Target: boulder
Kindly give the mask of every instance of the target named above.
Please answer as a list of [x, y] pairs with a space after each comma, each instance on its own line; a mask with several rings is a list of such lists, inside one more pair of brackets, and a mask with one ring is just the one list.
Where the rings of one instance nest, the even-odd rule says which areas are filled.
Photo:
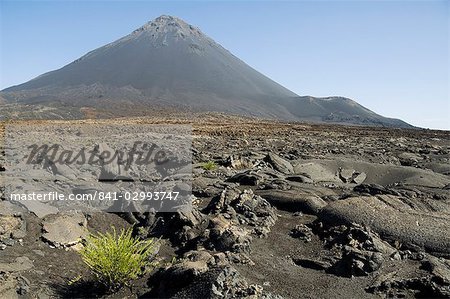
[[449, 279], [450, 275], [450, 262], [445, 259], [433, 257], [428, 255], [422, 262], [421, 269], [430, 273], [424, 273], [421, 271], [415, 271], [411, 273], [407, 268], [400, 267], [394, 271], [384, 274], [380, 274], [370, 286], [365, 289], [369, 292], [379, 294], [398, 294], [404, 295], [405, 290], [420, 294], [421, 297], [428, 298], [450, 298], [450, 283]]
[[251, 170], [246, 170], [248, 171], [241, 172], [236, 174], [227, 180], [231, 182], [239, 183], [241, 185], [256, 186], [263, 182], [263, 177], [257, 173]]
[[450, 298], [450, 260], [442, 258], [432, 257], [434, 256], [428, 256], [426, 260], [422, 264], [422, 268], [430, 271], [431, 275], [428, 281], [428, 285], [431, 289], [434, 294], [433, 295], [437, 297]]
[[341, 180], [345, 183], [350, 183], [352, 181], [353, 175], [356, 172], [352, 169], [342, 168], [339, 171], [339, 176]]
[[187, 260], [195, 262], [202, 261], [206, 263], [207, 264], [214, 261], [214, 258], [212, 254], [205, 250], [191, 250], [193, 251], [188, 251], [188, 252], [184, 254], [184, 256]]
[[206, 262], [202, 260], [197, 260], [199, 261], [183, 261], [179, 263], [177, 263], [171, 267], [169, 268], [170, 274], [171, 279], [182, 280], [192, 279], [196, 276], [200, 275], [208, 270], [208, 267]]
[[88, 234], [87, 225], [87, 221], [84, 215], [79, 212], [74, 211], [72, 212], [65, 212], [55, 215], [51, 215], [45, 218], [42, 225], [43, 231], [42, 239], [54, 247], [71, 247], [81, 242]]
[[218, 251], [230, 251], [238, 253], [246, 253], [250, 252], [250, 246], [252, 239], [249, 231], [243, 227], [241, 227], [234, 225], [220, 215], [210, 221], [209, 235], [209, 239], [207, 242], [208, 248], [214, 249]]
[[412, 153], [404, 152], [405, 153], [401, 153], [398, 157], [399, 160], [401, 165], [406, 166], [414, 166], [418, 164], [418, 162], [422, 160], [422, 157], [416, 154]]
[[210, 212], [209, 219], [209, 226], [204, 235], [208, 248], [220, 251], [231, 251], [237, 253], [246, 253], [250, 252], [250, 244], [252, 240], [252, 236], [263, 237], [267, 235], [277, 218], [275, 211], [267, 201], [259, 196], [255, 195], [252, 190], [246, 190], [242, 191], [234, 188], [226, 188], [220, 195], [212, 199], [206, 210]]
[[256, 193], [257, 194], [265, 199], [273, 205], [280, 209], [294, 212], [298, 211], [311, 214], [316, 214], [323, 208], [328, 205], [325, 201], [319, 197], [313, 194], [305, 193], [299, 190], [257, 190]]
[[450, 221], [450, 216], [448, 213], [440, 212], [423, 211], [414, 209], [399, 197], [388, 195], [380, 195], [376, 197], [354, 197], [332, 202], [321, 210], [319, 217], [323, 222], [335, 225], [340, 223], [349, 225], [355, 223], [368, 227], [373, 231], [380, 235], [384, 240], [386, 238], [392, 241], [397, 241], [414, 248], [421, 247], [429, 251], [446, 255], [450, 255], [450, 232], [448, 224]]
[[359, 172], [355, 170], [346, 168], [340, 168], [339, 171], [339, 178], [345, 183], [351, 183], [360, 184], [364, 182], [367, 177], [366, 173], [364, 172]]
[[294, 173], [294, 169], [291, 163], [288, 161], [273, 153], [269, 153], [266, 157], [265, 160], [271, 164], [275, 170], [285, 174], [290, 174]]
[[231, 155], [224, 161], [223, 165], [234, 169], [238, 169], [251, 168], [253, 165], [253, 163], [247, 158], [241, 156]]
[[329, 272], [337, 275], [350, 277], [355, 276], [366, 276], [370, 273], [374, 272], [380, 268], [383, 261], [383, 256], [381, 253], [368, 251], [360, 250], [350, 247], [345, 247], [343, 254], [342, 259], [330, 268], [328, 270]]
[[27, 210], [25, 210], [16, 205], [15, 205], [8, 201], [0, 201], [0, 243], [9, 239], [20, 239], [26, 237], [26, 223], [22, 213]]
[[293, 238], [297, 238], [304, 241], [309, 242], [311, 241], [311, 238], [313, 234], [311, 228], [303, 224], [298, 224], [300, 225], [296, 225], [291, 231], [290, 234]]
[[294, 258], [293, 261], [296, 265], [306, 268], [317, 270], [326, 270], [333, 266], [332, 265], [332, 264], [327, 261], [319, 259], [303, 258]]
[[366, 173], [362, 172], [360, 173], [355, 173], [352, 178], [352, 183], [358, 184], [362, 184], [365, 180], [367, 177]]
[[263, 290], [261, 286], [257, 285], [250, 285], [239, 273], [236, 269], [230, 266], [226, 266], [222, 267], [215, 267], [197, 277], [188, 285], [184, 287], [169, 298], [222, 298], [226, 299], [237, 298], [266, 298], [281, 299], [281, 297], [268, 294], [263, 294]]
[[240, 191], [239, 189], [231, 188], [227, 188], [222, 192], [220, 196], [214, 197], [207, 208], [215, 213], [221, 213], [226, 217], [228, 217], [237, 224], [242, 224], [250, 227], [252, 232], [252, 233], [258, 236], [265, 236], [270, 231], [270, 227], [274, 225], [277, 218], [275, 211], [268, 201], [261, 197], [254, 194], [252, 190], [248, 190]]

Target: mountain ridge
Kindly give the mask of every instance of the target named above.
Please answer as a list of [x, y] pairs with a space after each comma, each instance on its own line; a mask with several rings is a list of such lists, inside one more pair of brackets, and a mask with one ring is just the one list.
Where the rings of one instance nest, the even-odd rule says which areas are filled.
[[213, 111], [292, 121], [294, 120], [389, 126], [412, 127], [402, 121], [382, 117], [355, 102], [343, 101], [341, 96], [327, 103], [332, 97], [325, 99], [300, 96], [255, 70], [205, 34], [198, 28], [176, 17], [162, 15], [154, 20], [146, 23], [129, 34], [110, 43], [89, 52], [58, 70], [50, 71], [24, 83], [1, 90], [0, 95], [9, 103], [57, 106], [90, 107], [94, 109], [114, 104], [120, 111], [120, 102], [127, 105], [136, 103], [136, 107], [147, 106], [149, 110], [156, 106], [205, 111]]

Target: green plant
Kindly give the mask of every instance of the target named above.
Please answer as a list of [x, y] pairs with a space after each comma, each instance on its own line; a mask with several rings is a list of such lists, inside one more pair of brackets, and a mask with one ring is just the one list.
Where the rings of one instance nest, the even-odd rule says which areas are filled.
[[158, 249], [158, 242], [154, 239], [140, 240], [132, 236], [132, 228], [126, 230], [122, 229], [119, 235], [113, 226], [113, 231], [104, 234], [90, 235], [86, 240], [85, 247], [79, 251], [84, 262], [92, 271], [100, 283], [106, 286], [110, 291], [114, 291], [127, 284], [132, 280], [135, 279], [153, 269], [157, 264], [154, 259]]
[[82, 279], [82, 275], [79, 275], [77, 276], [72, 279], [68, 281], [68, 285], [70, 286], [75, 284], [81, 280]]
[[217, 164], [213, 161], [209, 161], [207, 162], [206, 162], [202, 164], [202, 168], [206, 170], [213, 170], [217, 168]]

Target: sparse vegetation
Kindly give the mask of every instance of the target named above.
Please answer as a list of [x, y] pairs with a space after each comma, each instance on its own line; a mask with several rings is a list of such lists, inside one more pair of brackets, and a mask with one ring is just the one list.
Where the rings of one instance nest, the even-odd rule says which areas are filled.
[[206, 162], [202, 164], [202, 168], [206, 170], [213, 170], [217, 168], [217, 164], [213, 161], [209, 161], [207, 162]]
[[132, 236], [132, 229], [122, 229], [120, 233], [115, 232], [117, 231], [113, 227], [112, 232], [108, 232], [104, 234], [91, 235], [87, 238], [85, 246], [80, 252], [82, 258], [85, 264], [89, 267], [100, 283], [106, 286], [109, 291], [114, 291], [127, 284], [131, 281], [152, 270], [157, 264], [154, 259], [157, 252], [158, 245], [158, 241], [154, 239], [144, 240], [140, 240]]

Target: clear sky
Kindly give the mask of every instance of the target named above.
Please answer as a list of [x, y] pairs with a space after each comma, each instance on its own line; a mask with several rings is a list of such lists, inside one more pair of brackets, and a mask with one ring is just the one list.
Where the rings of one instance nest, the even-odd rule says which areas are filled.
[[24, 82], [47, 71], [59, 68], [83, 55], [87, 52], [121, 37], [162, 14], [177, 16], [196, 26], [234, 54], [259, 71], [300, 95], [325, 96], [337, 95], [351, 98], [370, 109], [385, 116], [399, 118], [417, 126], [450, 130], [449, 44], [450, 36], [450, 1], [197, 1], [193, 2], [183, 1], [97, 1], [0, 1], [0, 89]]

